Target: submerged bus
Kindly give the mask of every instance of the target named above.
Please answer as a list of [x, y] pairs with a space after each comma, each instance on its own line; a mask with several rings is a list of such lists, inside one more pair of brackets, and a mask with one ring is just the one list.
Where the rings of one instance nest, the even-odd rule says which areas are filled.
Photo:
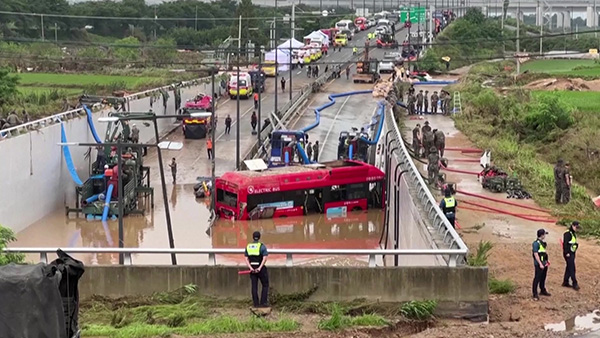
[[298, 166], [274, 168], [263, 171], [245, 171], [227, 172], [216, 180], [217, 196], [215, 211], [220, 217], [239, 220], [299, 216], [311, 213], [323, 213], [330, 217], [335, 217], [346, 214], [350, 211], [366, 210], [370, 207], [381, 208], [384, 195], [384, 173], [374, 166], [354, 160], [345, 160]]

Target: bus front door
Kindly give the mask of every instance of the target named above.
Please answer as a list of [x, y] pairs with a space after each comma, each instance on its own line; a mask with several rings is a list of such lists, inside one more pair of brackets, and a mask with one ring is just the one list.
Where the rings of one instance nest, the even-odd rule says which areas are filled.
[[305, 196], [304, 207], [307, 213], [323, 213], [323, 206], [322, 202], [323, 190], [321, 189], [311, 189], [305, 191]]

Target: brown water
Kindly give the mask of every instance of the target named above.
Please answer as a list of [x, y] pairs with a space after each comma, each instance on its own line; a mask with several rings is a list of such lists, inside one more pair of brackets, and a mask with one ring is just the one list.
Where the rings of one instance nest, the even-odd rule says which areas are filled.
[[[244, 248], [255, 230], [263, 234], [262, 241], [270, 248], [361, 249], [374, 249], [379, 247], [379, 239], [383, 226], [383, 214], [381, 210], [348, 214], [347, 218], [329, 219], [320, 214], [298, 217], [253, 221], [241, 221], [219, 220], [209, 229], [209, 199], [195, 199], [193, 193], [193, 184], [174, 185], [168, 184], [168, 200], [171, 210], [175, 247], [180, 248]], [[57, 211], [17, 234], [18, 241], [11, 246], [16, 247], [119, 247], [118, 220], [109, 220], [104, 226], [101, 221], [65, 216], [64, 211]], [[124, 247], [135, 248], [169, 248], [168, 236], [161, 194], [155, 196], [155, 208], [146, 212], [146, 216], [132, 215], [124, 218]], [[118, 254], [97, 255], [87, 254], [75, 255], [86, 264], [118, 264]], [[170, 255], [142, 254], [132, 257], [135, 264], [170, 264]], [[207, 255], [178, 255], [178, 264], [203, 264], [208, 262]], [[217, 264], [243, 264], [243, 257], [235, 255], [221, 255], [217, 257]], [[295, 263], [315, 260], [321, 261], [332, 257], [294, 257]], [[367, 263], [366, 257], [341, 260], [346, 264], [354, 264], [360, 261]], [[285, 264], [285, 256], [271, 258], [271, 264]], [[39, 255], [29, 255], [28, 260], [37, 261]]]
[[571, 332], [592, 331], [596, 331], [600, 330], [600, 310], [596, 310], [585, 315], [577, 316], [568, 319], [560, 323], [553, 324], [549, 324], [545, 325], [545, 329], [551, 331], [562, 331]]

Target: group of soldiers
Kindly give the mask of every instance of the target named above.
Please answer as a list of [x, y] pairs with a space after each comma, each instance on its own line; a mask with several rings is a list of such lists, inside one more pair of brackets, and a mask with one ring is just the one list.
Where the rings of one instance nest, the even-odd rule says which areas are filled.
[[566, 164], [563, 159], [559, 159], [556, 164], [554, 168], [555, 187], [556, 191], [555, 196], [555, 200], [557, 204], [565, 204], [569, 203], [571, 196], [571, 186], [572, 178], [570, 174], [570, 165], [567, 161]]
[[439, 176], [440, 164], [441, 159], [443, 158], [445, 146], [445, 134], [440, 129], [432, 129], [427, 120], [422, 127], [418, 123], [412, 132], [413, 135], [412, 144], [414, 156], [418, 158], [423, 157], [427, 158], [428, 162], [428, 177], [430, 184], [434, 184]]
[[0, 116], [0, 130], [18, 126], [18, 125], [29, 122], [29, 117], [28, 113], [24, 110], [22, 112], [22, 121], [19, 117], [15, 111], [11, 111], [6, 118], [4, 118]]
[[[434, 91], [432, 95], [429, 98], [429, 91], [420, 90], [418, 94], [415, 95], [415, 90], [414, 85], [411, 85], [408, 91], [408, 98], [407, 102], [409, 115], [416, 115], [414, 114], [422, 115], [431, 113], [432, 114], [437, 114], [438, 110], [438, 102], [443, 116], [449, 113], [450, 97], [451, 99], [450, 93], [442, 89], [438, 97], [438, 91]], [[431, 110], [429, 110], [429, 102], [431, 102]]]

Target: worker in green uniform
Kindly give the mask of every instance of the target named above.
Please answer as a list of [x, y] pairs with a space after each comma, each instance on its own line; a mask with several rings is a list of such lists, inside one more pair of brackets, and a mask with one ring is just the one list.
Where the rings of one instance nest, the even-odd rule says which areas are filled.
[[444, 198], [440, 202], [439, 206], [453, 228], [455, 228], [456, 212], [457, 203], [456, 199], [452, 195], [451, 188], [447, 187], [444, 192]]
[[431, 113], [433, 114], [437, 114], [438, 102], [439, 99], [437, 91], [434, 91], [431, 97]]
[[358, 50], [356, 46], [354, 47], [353, 48], [353, 55], [356, 55]]
[[130, 141], [130, 133], [131, 135], [129, 124], [130, 123], [126, 120], [122, 120], [124, 121], [121, 121], [122, 125], [122, 136], [124, 141], [126, 142]]
[[548, 296], [551, 294], [547, 292], [545, 284], [549, 263], [548, 261], [547, 244], [545, 241], [545, 235], [549, 233], [544, 229], [539, 229], [537, 232], [537, 239], [532, 244], [532, 249], [534, 264], [534, 276], [532, 288], [533, 298], [535, 300], [539, 300], [538, 287], [541, 291], [539, 295]]
[[439, 159], [440, 161], [439, 155], [435, 148], [436, 147], [430, 147], [428, 150], [428, 156], [427, 154], [428, 162], [428, 167], [427, 165], [429, 184], [434, 184], [437, 182], [439, 175]]
[[412, 141], [412, 145], [415, 158], [420, 158], [421, 141], [420, 128], [420, 124], [417, 124], [415, 128], [412, 131], [412, 137], [413, 135]]
[[[578, 247], [576, 232], [580, 230], [580, 225], [578, 221], [574, 221], [568, 230], [564, 232], [562, 243], [563, 249], [563, 256], [566, 262], [566, 265], [562, 287], [573, 287], [574, 290], [578, 291], [580, 288], [576, 277], [576, 273], [575, 258]], [[569, 278], [572, 282], [572, 284], [569, 283]]]
[[[269, 283], [267, 267], [264, 265], [267, 261], [268, 253], [266, 246], [260, 242], [261, 233], [256, 230], [253, 234], [253, 242], [248, 244], [245, 251], [246, 263], [251, 272], [250, 274], [251, 282], [251, 289], [253, 304], [255, 308], [262, 307], [268, 307], [268, 297]], [[260, 280], [262, 288], [260, 302], [259, 304], [258, 291], [258, 281]]]

